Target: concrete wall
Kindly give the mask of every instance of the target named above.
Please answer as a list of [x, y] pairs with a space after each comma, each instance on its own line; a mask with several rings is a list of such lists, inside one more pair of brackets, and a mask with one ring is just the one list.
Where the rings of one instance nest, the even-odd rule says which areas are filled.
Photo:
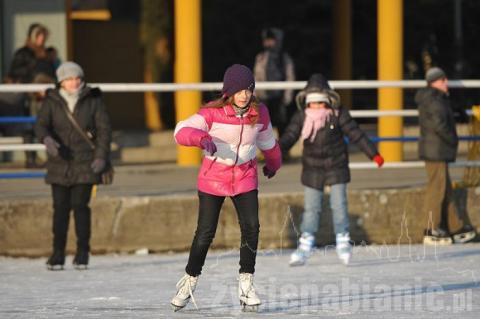
[[[111, 198], [105, 197], [94, 199], [92, 203], [93, 216], [92, 243], [92, 253], [131, 252], [145, 247], [154, 252], [177, 251], [185, 251], [189, 248], [196, 225], [197, 207], [197, 197], [173, 197], [145, 197]], [[350, 191], [348, 196], [352, 238], [358, 246], [363, 241], [376, 244], [415, 243], [421, 242], [423, 226], [422, 219], [423, 189], [401, 189], [399, 190], [376, 190]], [[52, 240], [51, 229], [52, 210], [50, 199], [18, 200], [0, 201], [0, 254], [15, 256], [43, 256], [50, 253]], [[303, 202], [303, 193], [260, 195], [260, 220], [261, 224], [260, 249], [295, 247]], [[235, 212], [228, 199], [222, 212], [213, 248], [237, 249], [239, 245], [240, 232]], [[456, 190], [456, 196], [462, 211], [468, 211], [474, 225], [480, 226], [480, 188], [464, 189]], [[317, 242], [322, 245], [334, 242], [330, 213], [325, 206], [326, 212], [321, 222], [322, 226], [317, 237]], [[72, 221], [69, 233], [68, 251], [73, 253], [75, 246], [75, 235]]]

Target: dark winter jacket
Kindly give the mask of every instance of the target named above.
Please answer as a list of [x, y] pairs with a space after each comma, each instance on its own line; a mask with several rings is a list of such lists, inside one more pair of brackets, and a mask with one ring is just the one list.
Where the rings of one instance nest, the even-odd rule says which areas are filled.
[[35, 68], [37, 63], [37, 60], [35, 56], [35, 52], [30, 48], [25, 46], [15, 51], [8, 73], [8, 77], [14, 82], [27, 83], [31, 83], [33, 79], [34, 75]]
[[431, 87], [427, 87], [419, 90], [415, 96], [415, 100], [419, 109], [420, 138], [419, 143], [419, 157], [424, 160], [431, 161], [442, 161], [451, 162], [455, 161], [456, 157], [458, 142], [454, 117], [449, 98], [447, 94], [437, 89]]
[[85, 87], [80, 94], [78, 101], [74, 108], [73, 115], [83, 130], [93, 136], [92, 140], [96, 146], [94, 150], [73, 126], [65, 113], [69, 112], [67, 103], [61, 96], [58, 88], [48, 90], [46, 97], [39, 112], [36, 125], [36, 133], [39, 140], [43, 141], [46, 136], [51, 136], [60, 144], [59, 155], [55, 157], [49, 156], [47, 163], [47, 171], [46, 182], [50, 184], [72, 185], [77, 184], [95, 184], [100, 183], [100, 175], [94, 173], [91, 167], [92, 161], [96, 158], [108, 160], [110, 151], [111, 133], [110, 122], [101, 95], [101, 91], [96, 88]]
[[28, 46], [24, 46], [15, 52], [11, 62], [7, 76], [14, 82], [25, 83], [30, 83], [34, 80], [35, 76], [39, 74], [43, 74], [47, 76], [52, 79], [55, 79], [55, 69], [52, 63], [45, 58], [37, 58], [34, 50]]
[[350, 177], [348, 151], [344, 136], [348, 136], [350, 143], [356, 143], [364, 153], [371, 159], [378, 154], [377, 149], [353, 119], [347, 109], [340, 106], [340, 97], [333, 91], [328, 89], [328, 83], [327, 86], [317, 85], [310, 87], [309, 86], [296, 97], [300, 107], [290, 122], [285, 132], [280, 139], [280, 146], [283, 152], [290, 149], [300, 137], [305, 117], [304, 109], [306, 92], [325, 91], [329, 93], [332, 103], [331, 103], [334, 113], [324, 127], [318, 131], [313, 142], [306, 138], [303, 143], [303, 150], [302, 161], [303, 165], [301, 181], [303, 185], [321, 190], [326, 185], [330, 185], [350, 182]]

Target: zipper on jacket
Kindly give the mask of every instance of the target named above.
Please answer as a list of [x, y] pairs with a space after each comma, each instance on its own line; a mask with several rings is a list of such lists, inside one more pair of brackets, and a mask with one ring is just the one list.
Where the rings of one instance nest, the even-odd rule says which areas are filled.
[[206, 169], [203, 175], [206, 176], [206, 174], [210, 171], [212, 167], [215, 163], [216, 162], [218, 157], [215, 157], [214, 159], [210, 164], [207, 170]]
[[232, 193], [236, 193], [234, 191], [234, 175], [235, 167], [238, 162], [239, 156], [239, 151], [242, 141], [243, 132], [244, 128], [244, 122], [243, 113], [240, 118], [241, 118], [241, 126], [239, 142], [236, 149], [236, 154], [235, 161], [232, 167]]

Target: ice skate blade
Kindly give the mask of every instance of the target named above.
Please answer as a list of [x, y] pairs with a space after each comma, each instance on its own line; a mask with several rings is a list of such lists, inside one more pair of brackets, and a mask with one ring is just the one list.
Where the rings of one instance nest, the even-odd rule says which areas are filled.
[[476, 232], [473, 231], [462, 234], [456, 235], [453, 236], [453, 242], [456, 243], [466, 243], [472, 240], [476, 237]]
[[76, 264], [75, 266], [74, 264], [74, 268], [77, 270], [86, 270], [88, 269], [88, 265], [80, 265]]
[[350, 262], [350, 256], [343, 256], [338, 258], [340, 259], [340, 260], [343, 265], [348, 266]]
[[307, 263], [305, 261], [297, 260], [293, 261], [291, 261], [289, 262], [289, 266], [294, 267], [303, 266]]
[[452, 243], [452, 239], [450, 238], [438, 238], [430, 236], [425, 236], [423, 240], [423, 244], [428, 245], [451, 245]]
[[242, 312], [258, 312], [258, 309], [260, 304], [251, 305], [247, 305], [244, 301], [240, 300], [240, 304], [242, 307]]
[[59, 271], [64, 270], [64, 265], [47, 265], [47, 269], [51, 271]]
[[175, 305], [172, 303], [171, 304], [172, 310], [175, 312], [177, 312], [185, 307], [187, 305], [183, 306], [179, 306]]

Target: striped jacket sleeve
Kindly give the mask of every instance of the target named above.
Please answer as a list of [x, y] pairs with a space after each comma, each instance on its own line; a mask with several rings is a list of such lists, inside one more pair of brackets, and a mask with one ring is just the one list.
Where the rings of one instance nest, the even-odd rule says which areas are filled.
[[195, 146], [200, 147], [200, 143], [203, 138], [207, 138], [211, 140], [211, 137], [208, 132], [211, 126], [211, 122], [209, 114], [208, 109], [202, 109], [197, 113], [182, 121], [178, 122], [175, 128], [174, 132], [174, 136], [176, 143], [181, 145], [188, 146]]

